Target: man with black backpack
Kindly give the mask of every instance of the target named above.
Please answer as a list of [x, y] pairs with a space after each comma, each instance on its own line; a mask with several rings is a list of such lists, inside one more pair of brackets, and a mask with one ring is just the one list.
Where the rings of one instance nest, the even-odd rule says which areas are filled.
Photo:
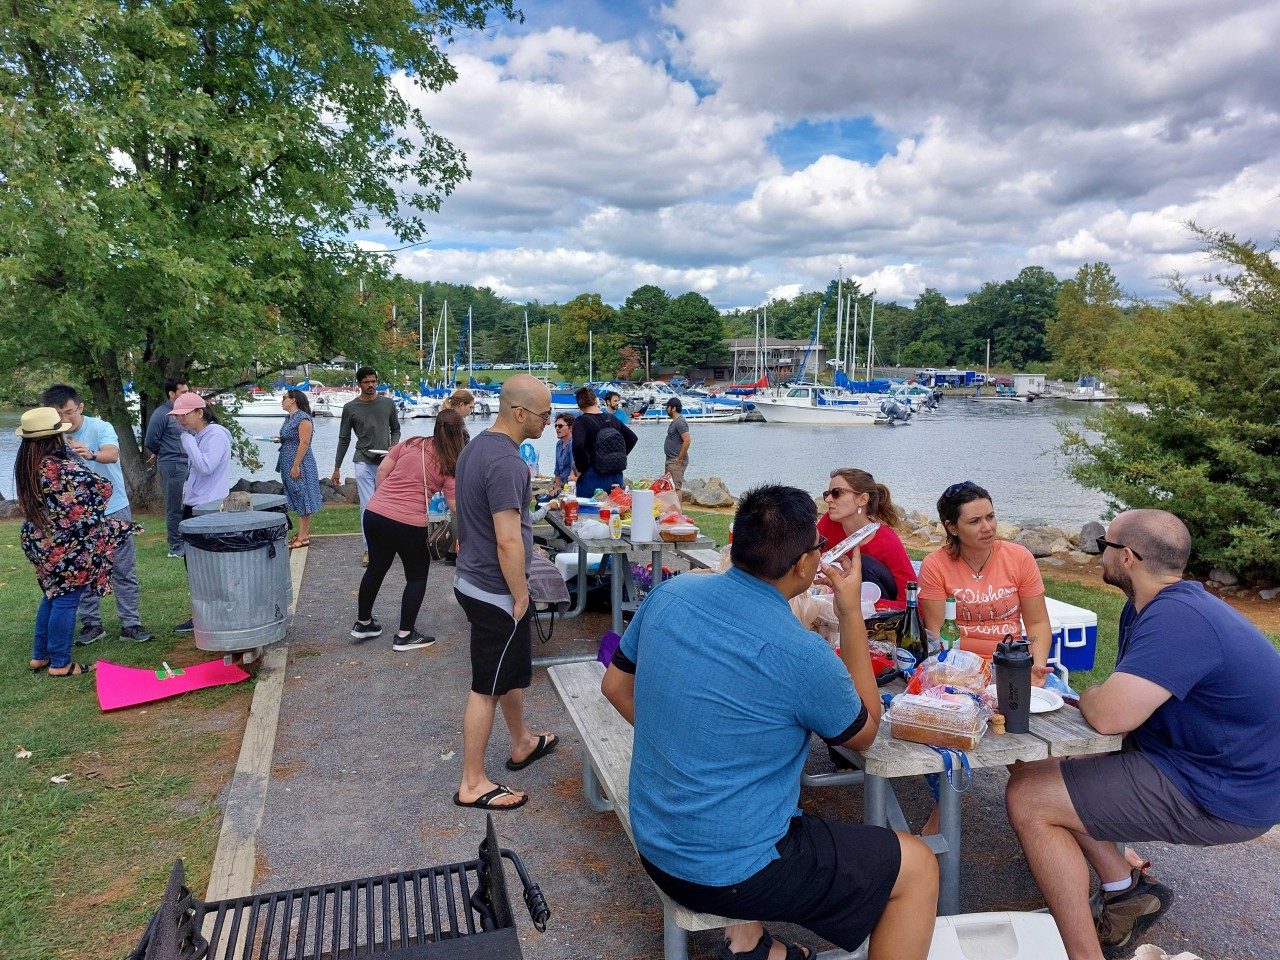
[[583, 387], [574, 394], [581, 413], [573, 422], [573, 457], [575, 466], [580, 475], [576, 486], [581, 496], [590, 497], [597, 488], [609, 492], [613, 485], [622, 485], [628, 455], [638, 441], [638, 437], [629, 427], [613, 416], [602, 412], [597, 395], [590, 387]]

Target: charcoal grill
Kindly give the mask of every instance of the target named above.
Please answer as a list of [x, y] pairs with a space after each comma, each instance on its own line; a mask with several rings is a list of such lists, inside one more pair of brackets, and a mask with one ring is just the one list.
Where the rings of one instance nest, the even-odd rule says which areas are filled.
[[507, 890], [502, 860], [511, 861], [522, 883], [524, 901], [536, 928], [544, 931], [550, 912], [537, 884], [530, 879], [518, 855], [499, 847], [491, 819], [476, 860], [336, 883], [213, 902], [199, 901], [184, 885], [182, 861], [176, 861], [162, 903], [143, 938], [128, 960], [339, 960], [374, 956], [383, 960], [495, 960], [522, 957]]

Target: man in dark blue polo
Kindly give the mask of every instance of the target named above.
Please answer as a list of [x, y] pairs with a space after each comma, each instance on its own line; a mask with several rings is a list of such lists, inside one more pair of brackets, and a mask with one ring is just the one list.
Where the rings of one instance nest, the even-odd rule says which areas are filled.
[[602, 682], [602, 692], [635, 727], [630, 783], [630, 815], [636, 847], [655, 885], [691, 911], [751, 919], [727, 928], [719, 959], [788, 960], [809, 955], [765, 932], [761, 920], [798, 923], [845, 950], [855, 950], [869, 935], [871, 960], [925, 958], [933, 933], [938, 881], [937, 860], [920, 839], [881, 828], [805, 816], [798, 808], [799, 780], [813, 732], [832, 744], [863, 750], [876, 738], [881, 708], [862, 620], [860, 558], [856, 555], [822, 574], [834, 589], [842, 639], [840, 658], [823, 639], [798, 623], [787, 602], [813, 584], [825, 541], [815, 533], [816, 509], [810, 495], [793, 487], [763, 486], [745, 494], [736, 513], [732, 570], [718, 576], [678, 576], [655, 589], [637, 612]]

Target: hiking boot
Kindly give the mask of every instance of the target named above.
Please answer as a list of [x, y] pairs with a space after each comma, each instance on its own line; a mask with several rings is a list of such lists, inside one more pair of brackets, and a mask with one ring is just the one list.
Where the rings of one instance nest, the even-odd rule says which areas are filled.
[[105, 632], [101, 625], [95, 624], [85, 624], [80, 631], [74, 638], [74, 644], [87, 646], [101, 639], [105, 636]]
[[1126, 956], [1133, 952], [1132, 944], [1169, 908], [1175, 898], [1172, 890], [1160, 884], [1147, 880], [1138, 868], [1131, 870], [1131, 886], [1125, 890], [1102, 894], [1101, 911], [1095, 923], [1103, 953], [1110, 960]]
[[355, 621], [349, 635], [361, 641], [380, 636], [383, 631], [382, 626], [373, 618], [366, 622]]
[[139, 643], [144, 643], [154, 639], [154, 634], [147, 630], [140, 624], [122, 628], [120, 632], [120, 638], [123, 640], [128, 640]]
[[395, 635], [392, 650], [400, 652], [426, 648], [437, 642], [435, 637], [422, 635], [415, 629], [406, 636]]

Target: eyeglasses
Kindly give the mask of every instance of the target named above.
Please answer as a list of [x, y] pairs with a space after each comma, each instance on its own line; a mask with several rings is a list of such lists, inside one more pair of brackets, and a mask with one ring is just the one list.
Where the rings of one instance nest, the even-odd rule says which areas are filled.
[[1137, 551], [1132, 548], [1125, 545], [1110, 541], [1105, 536], [1096, 538], [1096, 546], [1100, 555], [1106, 548], [1110, 547], [1118, 550], [1129, 549], [1136, 559], [1141, 562], [1143, 558]]
[[828, 543], [827, 538], [822, 535], [818, 535], [817, 544], [804, 551], [791, 562], [788, 566], [789, 568], [799, 562], [805, 556], [815, 551], [823, 551], [826, 547]]
[[522, 410], [531, 415], [537, 417], [542, 421], [544, 425], [550, 421], [555, 411], [549, 410], [545, 413], [541, 413], [522, 406], [517, 405], [512, 408]]
[[823, 499], [839, 500], [843, 495], [854, 493], [850, 488], [833, 488], [823, 491], [822, 496]]
[[949, 498], [966, 489], [978, 487], [977, 484], [970, 480], [966, 480], [949, 486], [943, 493], [943, 498]]

